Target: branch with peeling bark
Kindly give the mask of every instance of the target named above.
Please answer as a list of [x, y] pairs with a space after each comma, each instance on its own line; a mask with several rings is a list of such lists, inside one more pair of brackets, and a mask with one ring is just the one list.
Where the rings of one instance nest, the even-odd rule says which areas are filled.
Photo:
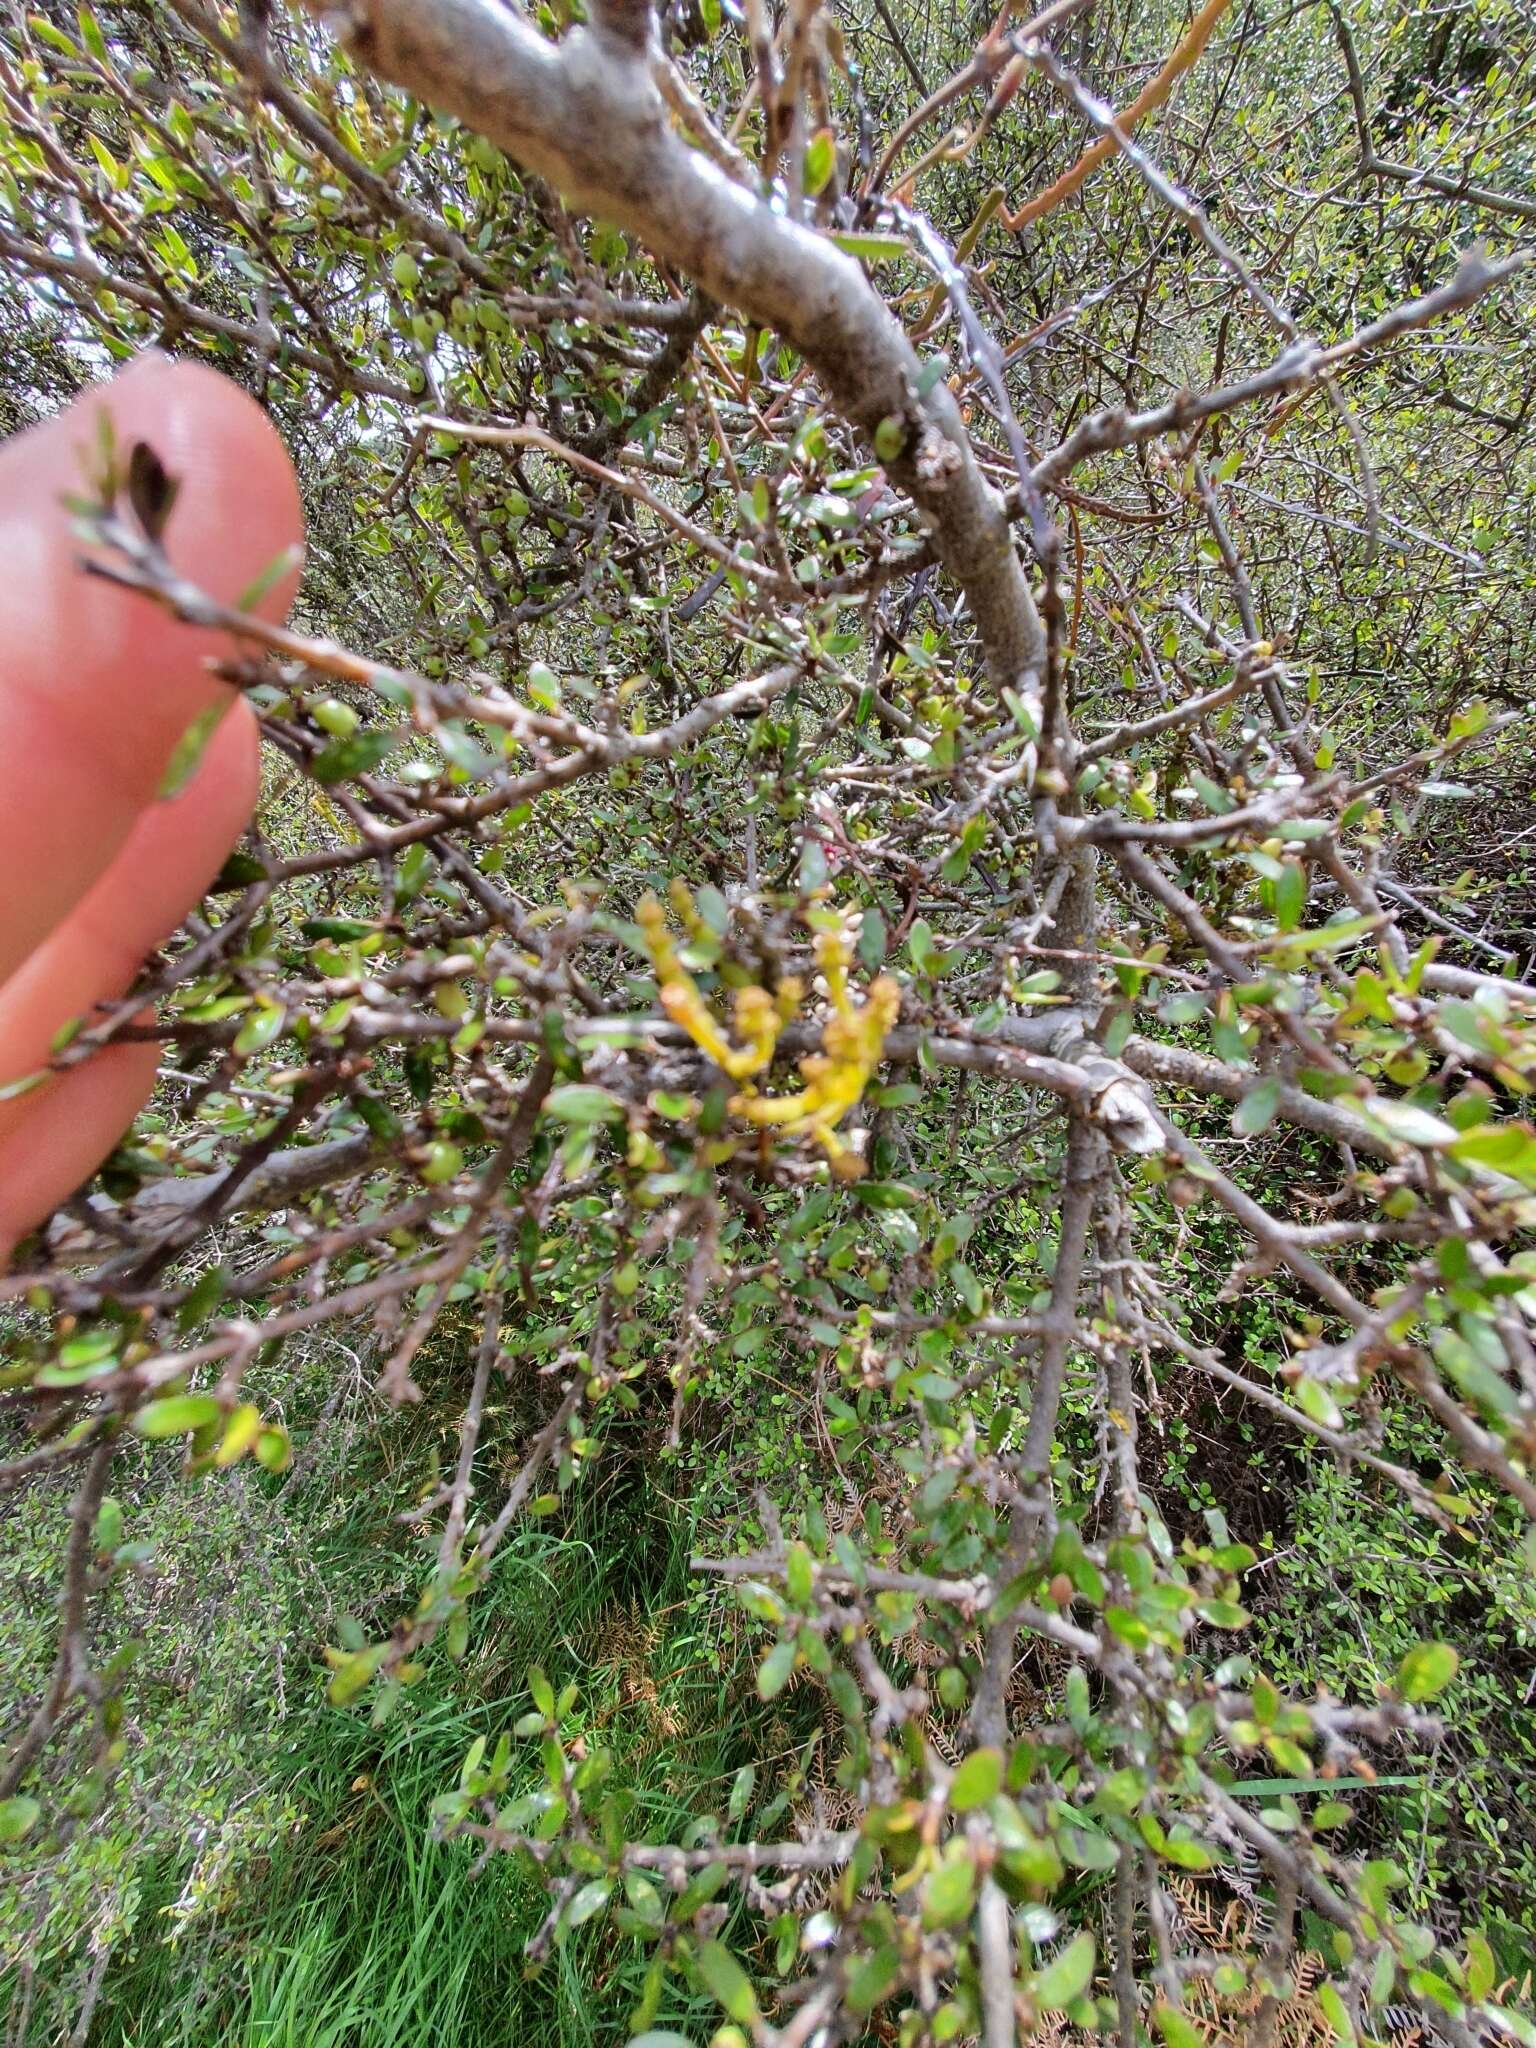
[[577, 28], [555, 46], [494, 0], [355, 0], [340, 12], [313, 2], [367, 67], [482, 132], [526, 168], [548, 179], [569, 203], [637, 233], [654, 254], [685, 272], [711, 297], [785, 336], [816, 369], [836, 407], [870, 439], [888, 421], [901, 446], [886, 467], [930, 527], [937, 554], [971, 601], [995, 682], [1013, 687], [1044, 660], [1044, 635], [1001, 500], [980, 472], [954, 398], [941, 379], [925, 389], [920, 363], [895, 318], [854, 261], [826, 237], [787, 217], [725, 173], [677, 134], [643, 55], [630, 36]]
[[[862, 1550], [856, 1532], [784, 1541], [770, 1502], [757, 1554], [702, 1568], [786, 1590], [777, 1664], [812, 1684], [834, 1672], [865, 1810], [888, 1800], [921, 1856], [978, 1855], [966, 1927], [917, 1895], [904, 1991], [932, 2001], [967, 1940], [990, 2044], [1012, 2039], [1033, 1972], [1014, 1950], [1001, 1808], [949, 1806], [927, 1663], [906, 1662], [897, 1632], [916, 1611], [948, 1682], [978, 1670], [969, 1736], [1005, 1750], [1017, 1733], [1008, 1689], [1020, 1635], [1098, 1675], [1104, 1739], [1039, 1730], [1090, 1803], [1115, 1762], [1149, 1763], [1144, 1813], [1183, 1827], [1165, 1734], [1199, 1694], [1220, 1743], [1257, 1703], [1174, 1674], [1199, 1596], [1229, 1606], [1243, 1569], [1188, 1547], [1141, 1618], [1128, 1569], [1159, 1571], [1138, 1461], [1139, 1369], [1165, 1347], [1274, 1420], [1449, 1519], [1444, 1497], [1388, 1456], [1369, 1403], [1346, 1421], [1341, 1401], [1380, 1364], [1422, 1400], [1463, 1461], [1531, 1505], [1521, 1426], [1488, 1427], [1443, 1383], [1410, 1318], [1436, 1309], [1434, 1259], [1454, 1243], [1497, 1305], [1488, 1324], [1508, 1352], [1508, 1390], [1536, 1388], [1520, 1270], [1495, 1250], [1529, 1211], [1524, 1184], [1465, 1162], [1450, 1126], [1386, 1093], [1395, 1068], [1367, 1031], [1351, 1038], [1364, 944], [1386, 947], [1371, 1020], [1423, 1059], [1425, 1100], [1522, 1080], [1497, 1039], [1422, 992], [1470, 997], [1503, 1025], [1529, 984], [1412, 963], [1391, 906], [1449, 924], [1422, 892], [1378, 877], [1364, 809], [1450, 749], [1351, 778], [1318, 745], [1246, 564], [1244, 506], [1205, 476], [1198, 430], [1245, 404], [1327, 386], [1342, 366], [1456, 308], [1515, 266], [1472, 255], [1452, 281], [1331, 345], [1307, 340], [1249, 263], [1044, 45], [1007, 38], [1007, 11], [852, 197], [804, 176], [808, 125], [833, 119], [807, 53], [826, 17], [794, 6], [777, 32], [764, 4], [747, 9], [761, 164], [667, 65], [644, 0], [591, 0], [590, 25], [549, 41], [501, 0], [352, 0], [327, 15], [363, 62], [496, 142], [579, 211], [628, 229], [657, 261], [664, 302], [607, 297], [580, 235], [546, 193], [520, 195], [550, 231], [570, 297], [507, 289], [501, 306], [549, 351], [539, 380], [486, 374], [461, 309], [408, 450], [371, 502], [402, 523], [438, 492], [526, 600], [410, 668], [215, 605], [114, 504], [92, 531], [96, 570], [234, 639], [221, 673], [265, 706], [284, 768], [323, 783], [329, 840], [258, 854], [231, 872], [232, 915], [91, 1021], [55, 1057], [61, 1069], [135, 1036], [175, 1047], [193, 1113], [228, 1088], [215, 1169], [76, 1203], [44, 1244], [45, 1262], [2, 1285], [46, 1288], [61, 1323], [104, 1311], [144, 1329], [82, 1382], [38, 1387], [60, 1456], [89, 1458], [147, 1398], [210, 1389], [221, 1419], [286, 1338], [371, 1317], [397, 1400], [442, 1310], [478, 1291], [456, 1460], [408, 1513], [434, 1529], [437, 1575], [371, 1674], [406, 1678], [415, 1655], [470, 1599], [503, 1535], [596, 1454], [613, 1411], [659, 1394], [677, 1446], [721, 1330], [717, 1304], [754, 1283], [857, 1454], [896, 1451], [902, 1505]], [[992, 339], [999, 299], [968, 238], [875, 196], [905, 137], [966, 89], [989, 89], [977, 151], [1030, 65], [1045, 71], [1287, 337], [1284, 353], [1231, 382], [1044, 428], [1069, 307], [1016, 342]], [[1302, 1299], [1293, 1365], [1324, 1393], [1315, 1413], [1164, 1324], [1137, 1252], [1135, 1203], [1210, 1194], [1244, 1238], [1222, 1300], [1282, 1273]], [[529, 1852], [546, 1872], [551, 1908], [537, 1945], [595, 1876], [647, 1873], [680, 1892], [714, 1863], [766, 1908], [860, 1848], [857, 1833], [812, 1827], [804, 1843], [595, 1844], [577, 1795], [554, 1837], [467, 1807], [465, 1833]], [[192, 0], [174, 1], [387, 236], [421, 239], [434, 295], [537, 280], [375, 170], [293, 91], [255, 32], [233, 40]], [[951, 1142], [985, 1164], [977, 1218], [1032, 1184], [1042, 1220], [1039, 1285], [940, 1237], [941, 1162], [903, 1081], [951, 1077]], [[863, 1863], [789, 2018], [752, 2022], [760, 2046], [811, 2041], [844, 1999], [880, 1873]], [[1094, 523], [1159, 546], [1203, 517], [1217, 543], [1189, 589], [1094, 591]], [[899, 224], [939, 281], [906, 333], [871, 276], [813, 221]], [[1112, 1991], [1127, 2035], [1135, 2026], [1131, 1960], [1144, 1910], [1175, 2004], [1181, 1967], [1158, 1918], [1155, 1860], [1118, 1859]], [[266, 1206], [289, 1211], [253, 1264], [221, 1245], [223, 1294], [188, 1341], [176, 1329], [206, 1232]], [[1399, 1709], [1291, 1708], [1326, 1765], [1412, 1729]], [[1143, 510], [1065, 488], [1079, 462], [1186, 433], [1156, 453]], [[122, 268], [43, 231], [2, 255], [72, 291], [105, 291]], [[701, 965], [686, 988], [672, 953], [627, 922], [646, 873], [675, 876], [673, 911]], [[497, 1498], [481, 1506], [505, 1373], [536, 1398], [530, 1434]], [[1248, 873], [1343, 895], [1353, 913], [1335, 943], [1301, 930]], [[608, 790], [635, 785], [668, 821], [646, 853], [610, 861]], [[548, 1302], [546, 1247], [600, 1248], [540, 1353], [522, 1343]], [[1224, 1159], [1269, 1118], [1316, 1134], [1288, 1157], [1330, 1188], [1275, 1192], [1264, 1146]], [[532, 561], [474, 502], [511, 476], [553, 551]], [[805, 1095], [858, 1069], [830, 1184]], [[743, 778], [785, 751], [700, 859], [670, 839], [708, 806], [733, 813]], [[522, 702], [520, 625], [565, 609], [546, 676]], [[809, 1191], [837, 1253], [787, 1250], [783, 1220]], [[914, 352], [943, 303], [954, 315], [952, 385]], [[1231, 678], [1209, 688], [1153, 608], [1189, 624]], [[650, 353], [556, 329], [617, 319], [667, 337]], [[1018, 1772], [1016, 1812], [1043, 1827], [1055, 1758]], [[1058, 1494], [1062, 1452], [1097, 1430], [1097, 1482]], [[1142, 109], [1198, 51], [1224, 0], [1207, 0]], [[571, 359], [613, 375], [524, 417]], [[305, 943], [240, 950], [286, 897]], [[1118, 699], [1094, 660], [1118, 635], [1132, 658]], [[1221, 1060], [1171, 1039], [1203, 1005]], [[327, 387], [396, 402], [391, 380], [347, 381], [344, 349]], [[872, 643], [867, 670], [841, 665], [860, 600]], [[379, 742], [412, 756], [394, 784], [363, 765]], [[325, 382], [316, 324], [289, 361]], [[1075, 568], [1046, 505], [1054, 491], [1074, 519]], [[202, 331], [254, 346], [256, 331], [222, 316]], [[534, 908], [547, 856], [564, 905]], [[1072, 691], [1100, 715], [1078, 745]], [[965, 1546], [946, 1554], [940, 1522], [963, 1523]]]

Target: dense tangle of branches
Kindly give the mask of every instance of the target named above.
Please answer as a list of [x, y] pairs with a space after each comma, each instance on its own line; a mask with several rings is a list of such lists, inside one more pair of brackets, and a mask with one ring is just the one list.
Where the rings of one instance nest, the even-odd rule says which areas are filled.
[[[88, 569], [228, 638], [222, 675], [258, 707], [273, 774], [258, 825], [181, 941], [54, 1055], [66, 1069], [118, 1038], [159, 1040], [172, 1110], [13, 1257], [17, 1484], [77, 1475], [56, 1677], [0, 1776], [0, 1797], [25, 1793], [80, 1709], [117, 1726], [88, 1631], [102, 1507], [124, 1430], [186, 1438], [193, 1464], [287, 1455], [269, 1390], [302, 1333], [365, 1326], [389, 1398], [409, 1402], [444, 1319], [473, 1318], [455, 1464], [420, 1514], [438, 1541], [420, 1604], [374, 1643], [334, 1651], [333, 1697], [387, 1699], [464, 1629], [502, 1538], [636, 1419], [684, 1442], [741, 1291], [861, 1475], [900, 1473], [905, 1505], [847, 1530], [757, 1504], [748, 1553], [708, 1560], [765, 1627], [764, 1694], [804, 1673], [825, 1692], [853, 1824], [660, 1843], [630, 1832], [597, 1763], [561, 1743], [558, 1702], [534, 1702], [549, 1784], [509, 1804], [507, 1755], [474, 1760], [448, 1825], [539, 1865], [555, 1933], [611, 1896], [764, 2047], [861, 2039], [876, 2007], [912, 2042], [978, 2036], [1001, 2048], [1048, 2013], [1185, 2048], [1184, 1987], [1217, 1966], [1169, 1940], [1166, 1875], [1256, 1853], [1273, 1906], [1239, 1967], [1264, 2041], [1308, 1916], [1327, 1926], [1341, 2037], [1398, 1996], [1458, 2044], [1505, 2025], [1455, 1933], [1417, 1929], [1293, 1800], [1274, 1825], [1229, 1791], [1234, 1758], [1307, 1781], [1433, 1734], [1434, 1648], [1373, 1704], [1282, 1700], [1261, 1672], [1192, 1653], [1197, 1634], [1240, 1627], [1244, 1545], [1170, 1540], [1143, 1466], [1149, 1360], [1175, 1355], [1448, 1528], [1484, 1485], [1536, 1515], [1536, 1302], [1519, 1244], [1536, 1202], [1536, 1134], [1519, 1113], [1536, 1061], [1530, 938], [1489, 871], [1485, 921], [1413, 866], [1418, 815], [1469, 774], [1494, 818], [1528, 717], [1530, 604], [1492, 529], [1516, 478], [1531, 384], [1515, 349], [1534, 185], [1478, 144], [1412, 164], [1370, 17], [1311, 7], [1302, 57], [1251, 8], [1014, 10], [915, 47], [884, 5], [867, 25], [814, 0], [668, 10], [606, 0], [565, 32], [498, 0], [359, 0], [301, 15], [165, 0], [87, 17], [8, 11], [0, 34], [5, 305], [33, 334], [37, 411], [146, 339], [218, 359], [265, 399], [293, 442], [312, 504], [310, 577], [291, 627], [219, 604], [181, 576], [151, 452], [121, 459], [80, 514]], [[1244, 1244], [1228, 1289], [1284, 1286], [1294, 1343], [1263, 1375], [1188, 1329], [1165, 1254], [1191, 1206], [1215, 1206]], [[990, 1277], [966, 1244], [1026, 1184], [1049, 1225], [1040, 1271]], [[777, 1975], [752, 1979], [718, 1937], [723, 1886], [802, 1927]], [[1422, 1403], [1463, 1480], [1430, 1480], [1382, 1450], [1382, 1401]], [[1302, 261], [1315, 215], [1342, 249], [1390, 232], [1409, 253], [1344, 295]], [[504, 1376], [538, 1409], [508, 1480], [486, 1476], [487, 1395]], [[996, 1132], [1008, 1178], [954, 1218], [969, 1121]], [[1065, 1477], [1063, 1397], [1086, 1373], [1100, 1418], [1090, 1474]], [[1059, 1718], [1022, 1713], [1014, 1674], [1033, 1657], [1070, 1671]], [[1242, 112], [1289, 62], [1298, 120]], [[1329, 110], [1312, 190], [1298, 187], [1299, 128]]]

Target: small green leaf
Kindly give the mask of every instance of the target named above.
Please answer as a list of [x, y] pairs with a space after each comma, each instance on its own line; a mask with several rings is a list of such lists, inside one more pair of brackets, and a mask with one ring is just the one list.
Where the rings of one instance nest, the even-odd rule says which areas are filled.
[[1131, 1033], [1134, 1021], [1134, 1012], [1129, 1006], [1116, 1009], [1103, 1029], [1101, 1041], [1103, 1051], [1109, 1058], [1119, 1058]]
[[1105, 1609], [1105, 1621], [1111, 1632], [1132, 1649], [1142, 1649], [1151, 1642], [1151, 1632], [1146, 1622], [1139, 1616], [1123, 1606], [1113, 1605]]
[[1247, 1626], [1250, 1617], [1246, 1609], [1234, 1601], [1223, 1599], [1212, 1599], [1197, 1602], [1197, 1613], [1213, 1627], [1225, 1630], [1235, 1630]]
[[462, 1168], [464, 1161], [462, 1149], [454, 1143], [440, 1140], [429, 1144], [420, 1170], [422, 1180], [435, 1186], [454, 1178]]
[[1095, 1807], [1100, 1812], [1122, 1816], [1133, 1813], [1146, 1795], [1147, 1781], [1145, 1773], [1133, 1766], [1126, 1766], [1103, 1780], [1095, 1800]]
[[286, 1013], [280, 1004], [263, 1001], [250, 1014], [236, 1035], [233, 1048], [239, 1055], [248, 1056], [265, 1050], [281, 1035], [286, 1019]]
[[1483, 1166], [1509, 1175], [1529, 1185], [1536, 1186], [1536, 1134], [1527, 1123], [1491, 1123], [1478, 1126], [1460, 1135], [1450, 1148], [1452, 1156], [1469, 1164]]
[[1417, 1703], [1433, 1698], [1445, 1689], [1456, 1676], [1460, 1661], [1458, 1652], [1450, 1644], [1437, 1641], [1422, 1641], [1406, 1652], [1399, 1666], [1396, 1679], [1397, 1688], [1406, 1702]]
[[303, 559], [303, 548], [296, 544], [290, 544], [279, 551], [240, 593], [233, 608], [241, 612], [253, 611], [271, 590], [286, 577], [297, 570]]
[[811, 1553], [805, 1544], [797, 1541], [790, 1544], [786, 1552], [785, 1575], [786, 1590], [791, 1601], [802, 1607], [811, 1603], [814, 1587], [814, 1568]]
[[935, 941], [931, 928], [925, 919], [917, 918], [909, 930], [908, 947], [913, 963], [921, 973], [935, 978], [942, 974], [945, 964], [945, 954]]
[[943, 1668], [938, 1675], [937, 1690], [942, 1704], [952, 1710], [962, 1707], [969, 1697], [969, 1685], [964, 1671], [958, 1666], [951, 1665]]
[[79, 54], [76, 44], [61, 30], [39, 13], [31, 12], [27, 16], [28, 27], [37, 38], [65, 56], [73, 58]]
[[109, 1555], [117, 1549], [123, 1540], [124, 1518], [121, 1504], [113, 1496], [104, 1497], [98, 1512], [92, 1538], [96, 1552]]
[[1458, 1139], [1456, 1129], [1444, 1119], [1412, 1103], [1391, 1098], [1373, 1097], [1362, 1106], [1363, 1118], [1390, 1138], [1418, 1146], [1431, 1147], [1449, 1146]]
[[535, 662], [529, 666], [526, 679], [529, 695], [540, 708], [550, 711], [558, 711], [561, 701], [561, 686], [558, 678], [544, 662]]
[[1337, 1430], [1343, 1426], [1344, 1416], [1332, 1394], [1324, 1384], [1309, 1375], [1303, 1374], [1295, 1382], [1292, 1390], [1299, 1407], [1315, 1421], [1331, 1429]]
[[790, 1640], [777, 1643], [764, 1659], [757, 1674], [757, 1689], [761, 1698], [766, 1701], [775, 1698], [787, 1682], [794, 1668], [795, 1658], [795, 1643]]
[[856, 1183], [853, 1190], [856, 1199], [866, 1207], [881, 1210], [909, 1210], [921, 1206], [923, 1198], [921, 1191], [903, 1183], [884, 1181], [865, 1181]]
[[1490, 1944], [1480, 1931], [1471, 1931], [1465, 1937], [1467, 1956], [1466, 1982], [1469, 1995], [1475, 2003], [1486, 1999], [1493, 1989], [1497, 1978], [1497, 1966]]
[[375, 1677], [389, 1646], [381, 1643], [352, 1653], [326, 1651], [327, 1660], [331, 1663], [333, 1674], [328, 1687], [328, 1697], [333, 1705], [343, 1706], [358, 1696]]
[[230, 698], [210, 704], [192, 720], [175, 744], [156, 793], [160, 800], [170, 800], [181, 794], [196, 775], [210, 742], [234, 699]]
[[751, 2026], [758, 2017], [758, 2004], [750, 1982], [742, 1966], [724, 1945], [716, 1941], [706, 1941], [700, 1947], [697, 1957], [698, 1973], [707, 1989], [733, 2020], [744, 2026]]
[[309, 707], [310, 716], [318, 727], [334, 738], [348, 739], [359, 729], [360, 717], [354, 708], [338, 699], [328, 697], [311, 703]]
[[329, 783], [369, 773], [382, 764], [398, 742], [399, 732], [383, 728], [367, 728], [341, 739], [332, 740], [315, 758], [311, 765], [311, 773], [322, 783]]
[[1158, 1853], [1166, 1860], [1181, 1868], [1199, 1871], [1209, 1870], [1213, 1865], [1214, 1859], [1208, 1848], [1186, 1835], [1174, 1835], [1166, 1838]]
[[955, 1772], [950, 1784], [948, 1799], [952, 1811], [963, 1812], [985, 1805], [1001, 1791], [1005, 1768], [1005, 1760], [1001, 1751], [995, 1748], [981, 1748], [968, 1755]]
[[34, 1827], [41, 1814], [41, 1805], [36, 1799], [25, 1796], [13, 1796], [0, 1801], [0, 1844], [6, 1844], [20, 1840]]
[[160, 1439], [188, 1433], [219, 1421], [222, 1412], [219, 1403], [211, 1395], [186, 1393], [166, 1396], [149, 1403], [134, 1415], [131, 1424], [138, 1434], [151, 1439]]
[[963, 1853], [947, 1859], [929, 1874], [923, 1889], [922, 1917], [924, 1925], [931, 1929], [952, 1926], [965, 1919], [970, 1913], [976, 1890], [976, 1869], [969, 1855]]
[[279, 1473], [285, 1470], [291, 1461], [291, 1447], [286, 1430], [279, 1425], [269, 1424], [263, 1427], [256, 1438], [253, 1454], [261, 1467], [271, 1473]]
[[564, 1121], [580, 1124], [591, 1124], [622, 1120], [625, 1114], [623, 1103], [609, 1091], [595, 1085], [576, 1083], [556, 1088], [546, 1097], [544, 1107], [552, 1115]]
[[906, 444], [907, 434], [906, 424], [899, 414], [890, 414], [881, 419], [876, 428], [873, 439], [875, 452], [881, 461], [887, 464], [899, 458]]
[[1094, 1938], [1085, 1932], [1075, 1937], [1048, 1966], [1034, 1978], [1031, 1995], [1036, 2008], [1047, 2011], [1065, 2010], [1086, 1990], [1092, 1979], [1096, 1954]]
[[223, 1265], [213, 1265], [206, 1270], [191, 1289], [178, 1312], [177, 1325], [179, 1333], [185, 1334], [212, 1313], [222, 1300], [230, 1282], [230, 1274]]
[[870, 263], [877, 263], [901, 257], [910, 253], [907, 241], [899, 235], [877, 233], [839, 232], [829, 238], [845, 253]]
[[1206, 2038], [1186, 2016], [1166, 2004], [1160, 2003], [1153, 2008], [1153, 2021], [1168, 2048], [1207, 2048]]
[[856, 2013], [869, 2012], [884, 1999], [895, 1984], [900, 1973], [900, 1954], [893, 1943], [886, 1943], [853, 1963], [847, 1972], [845, 2000], [850, 2010]]
[[1235, 808], [1234, 801], [1229, 793], [1203, 773], [1197, 770], [1190, 773], [1190, 781], [1209, 811], [1217, 815], [1223, 815]]
[[952, 1400], [960, 1391], [960, 1383], [947, 1375], [935, 1372], [919, 1374], [912, 1383], [913, 1391], [924, 1399], [940, 1401]]
[[1307, 896], [1307, 873], [1302, 863], [1288, 860], [1282, 864], [1280, 873], [1274, 884], [1274, 895], [1277, 923], [1280, 931], [1289, 932], [1299, 927]]
[[1074, 1664], [1068, 1672], [1065, 1682], [1065, 1703], [1069, 1724], [1080, 1734], [1086, 1730], [1090, 1717], [1090, 1695], [1087, 1677], [1081, 1666]]
[[1338, 1990], [1331, 1982], [1324, 1981], [1317, 1986], [1314, 1995], [1318, 2006], [1329, 2023], [1338, 2039], [1351, 2044], [1357, 2039], [1343, 1999]]
[[834, 134], [830, 128], [822, 128], [813, 137], [805, 152], [803, 172], [803, 188], [807, 195], [814, 196], [820, 193], [827, 184], [836, 166], [836, 146]]
[[565, 1912], [564, 1918], [567, 1925], [572, 1928], [578, 1927], [591, 1918], [607, 1903], [612, 1888], [608, 1880], [596, 1878], [580, 1888], [572, 1899]]
[[1278, 1108], [1281, 1094], [1281, 1085], [1277, 1077], [1265, 1076], [1248, 1090], [1234, 1112], [1232, 1122], [1234, 1131], [1243, 1135], [1257, 1135], [1271, 1124]]
[[1382, 1943], [1378, 1950], [1372, 1966], [1369, 1988], [1370, 2004], [1378, 2007], [1385, 2004], [1390, 1997], [1395, 1985], [1397, 1973], [1396, 1961], [1389, 1943]]
[[237, 1463], [247, 1452], [253, 1449], [263, 1425], [260, 1409], [253, 1403], [240, 1403], [228, 1418], [215, 1458], [215, 1465], [224, 1467]]
[[756, 1781], [756, 1770], [752, 1764], [742, 1765], [735, 1775], [728, 1801], [727, 1820], [733, 1823], [739, 1820], [750, 1802]]

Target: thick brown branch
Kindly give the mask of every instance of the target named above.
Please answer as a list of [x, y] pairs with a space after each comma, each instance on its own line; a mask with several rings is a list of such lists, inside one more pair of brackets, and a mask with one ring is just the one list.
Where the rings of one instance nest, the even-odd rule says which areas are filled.
[[483, 133], [525, 167], [553, 182], [571, 204], [639, 234], [655, 254], [684, 271], [709, 295], [785, 336], [818, 371], [836, 407], [870, 438], [888, 420], [902, 445], [886, 466], [925, 517], [941, 560], [970, 598], [995, 682], [1012, 685], [1043, 662], [1044, 637], [1002, 503], [979, 470], [953, 396], [941, 380], [923, 392], [920, 364], [900, 325], [853, 260], [827, 238], [784, 216], [689, 145], [675, 129], [643, 57], [610, 36], [577, 29], [555, 46], [493, 0], [355, 0], [346, 18], [346, 35], [357, 56], [371, 68]]

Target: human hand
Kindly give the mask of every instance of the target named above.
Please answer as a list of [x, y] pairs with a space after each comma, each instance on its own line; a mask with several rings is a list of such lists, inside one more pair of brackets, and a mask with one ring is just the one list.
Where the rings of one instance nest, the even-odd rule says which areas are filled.
[[[122, 1042], [18, 1092], [16, 1085], [47, 1067], [58, 1031], [126, 991], [146, 954], [163, 941], [204, 893], [251, 815], [259, 787], [257, 726], [249, 707], [207, 664], [229, 648], [225, 636], [179, 623], [142, 596], [86, 574], [63, 496], [81, 493], [105, 409], [122, 456], [142, 440], [181, 486], [163, 539], [174, 567], [215, 598], [230, 603], [288, 549], [296, 566], [265, 593], [257, 609], [273, 620], [285, 615], [296, 585], [302, 518], [293, 468], [274, 430], [252, 398], [211, 369], [152, 355], [0, 450], [0, 765], [0, 1256], [97, 1167], [150, 1093], [160, 1051], [154, 1042]], [[170, 799], [157, 795], [176, 744], [203, 709], [229, 703], [189, 785]]]

